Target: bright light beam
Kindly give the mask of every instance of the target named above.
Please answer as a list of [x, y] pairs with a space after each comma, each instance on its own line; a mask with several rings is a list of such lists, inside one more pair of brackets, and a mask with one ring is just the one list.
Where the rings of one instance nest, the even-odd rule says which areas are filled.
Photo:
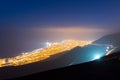
[[101, 56], [99, 55], [95, 55], [94, 60], [96, 59], [100, 59]]

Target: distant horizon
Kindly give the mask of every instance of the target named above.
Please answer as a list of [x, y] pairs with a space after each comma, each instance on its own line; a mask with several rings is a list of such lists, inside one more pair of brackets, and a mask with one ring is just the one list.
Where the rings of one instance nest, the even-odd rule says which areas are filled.
[[14, 56], [19, 54], [23, 52], [26, 52], [31, 51], [35, 49], [44, 47], [45, 46], [45, 42], [47, 41], [52, 42], [57, 42], [68, 39], [77, 40], [83, 40], [81, 41], [86, 40], [93, 41], [98, 39], [105, 35], [109, 34], [113, 34], [112, 33], [104, 29], [105, 30], [101, 29], [93, 28], [94, 29], [76, 27], [76, 28], [71, 27], [63, 28], [59, 27], [55, 28], [56, 27], [46, 28], [38, 28], [40, 27], [35, 28], [31, 27], [33, 28], [21, 28], [1, 29], [0, 33], [1, 39], [0, 52], [3, 54], [0, 54], [1, 57], [5, 57]]

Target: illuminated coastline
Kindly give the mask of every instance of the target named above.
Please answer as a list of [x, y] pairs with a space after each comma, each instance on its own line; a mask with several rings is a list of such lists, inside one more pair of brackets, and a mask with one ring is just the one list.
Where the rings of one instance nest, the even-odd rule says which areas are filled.
[[8, 58], [1, 58], [0, 61], [0, 67], [9, 66], [18, 66], [27, 64], [36, 62], [44, 60], [51, 57], [52, 55], [59, 54], [59, 53], [73, 49], [73, 48], [78, 46], [82, 47], [84, 46], [92, 43], [92, 41], [86, 41], [72, 40], [64, 40], [64, 41], [57, 43], [59, 42], [49, 43], [51, 42], [46, 42], [46, 45], [48, 45], [44, 48], [37, 49], [32, 51], [33, 52], [26, 52], [14, 57]]

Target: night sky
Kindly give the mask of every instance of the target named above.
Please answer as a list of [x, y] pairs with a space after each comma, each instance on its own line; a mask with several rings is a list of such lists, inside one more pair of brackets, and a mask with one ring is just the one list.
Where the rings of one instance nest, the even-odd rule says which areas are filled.
[[0, 57], [6, 57], [19, 55], [22, 52], [27, 51], [31, 51], [34, 49], [45, 46], [45, 41], [60, 41], [65, 39], [69, 39], [90, 40], [95, 40], [104, 35], [110, 33], [114, 32], [119, 31], [120, 27], [120, 0], [0, 0]]

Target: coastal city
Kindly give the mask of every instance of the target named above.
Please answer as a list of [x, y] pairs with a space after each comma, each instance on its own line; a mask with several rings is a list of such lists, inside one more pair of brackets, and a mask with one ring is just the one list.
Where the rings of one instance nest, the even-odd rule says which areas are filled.
[[53, 55], [58, 54], [62, 53], [60, 52], [68, 51], [78, 46], [82, 47], [84, 46], [92, 43], [92, 41], [86, 41], [72, 40], [64, 40], [60, 42], [52, 42], [54, 43], [49, 42], [45, 42], [46, 46], [47, 47], [43, 48], [36, 49], [30, 52], [21, 53], [20, 55], [14, 57], [6, 58], [0, 58], [0, 67], [11, 66], [18, 66], [27, 64], [36, 62], [41, 61], [42, 61], [49, 58]]

